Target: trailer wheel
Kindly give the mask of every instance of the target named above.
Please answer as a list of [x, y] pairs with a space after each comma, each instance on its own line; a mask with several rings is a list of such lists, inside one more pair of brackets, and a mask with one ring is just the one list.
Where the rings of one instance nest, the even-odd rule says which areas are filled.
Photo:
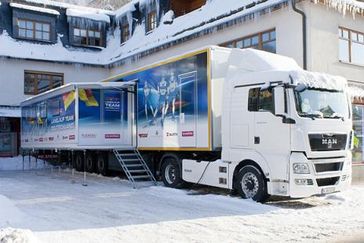
[[101, 154], [98, 154], [96, 166], [97, 172], [102, 175], [106, 176], [108, 171], [107, 166], [107, 161], [104, 154], [100, 153]]
[[90, 172], [94, 172], [95, 163], [94, 161], [94, 157], [92, 153], [87, 153], [86, 158], [85, 165], [85, 169], [86, 171], [92, 173]]
[[75, 163], [75, 167], [77, 171], [83, 171], [84, 169], [83, 162], [84, 164], [84, 158], [82, 153], [78, 153], [76, 154]]
[[236, 188], [238, 192], [243, 198], [248, 199], [253, 199], [254, 201], [261, 202], [265, 201], [268, 197], [267, 188], [266, 182], [263, 175], [259, 169], [252, 165], [246, 165], [238, 172], [236, 180]]
[[163, 162], [161, 169], [162, 179], [165, 186], [173, 188], [180, 188], [182, 187], [184, 183], [183, 183], [181, 171], [178, 162], [177, 158], [169, 157], [167, 157]]

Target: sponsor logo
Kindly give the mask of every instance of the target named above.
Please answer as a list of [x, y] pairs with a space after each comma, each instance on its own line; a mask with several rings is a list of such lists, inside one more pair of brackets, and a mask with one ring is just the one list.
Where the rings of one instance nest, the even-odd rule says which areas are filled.
[[82, 133], [81, 136], [83, 138], [89, 139], [96, 138], [96, 134], [86, 133]]
[[29, 142], [29, 140], [27, 139], [25, 139], [25, 142]]
[[75, 140], [75, 135], [69, 135], [69, 140]]
[[184, 172], [191, 173], [192, 173], [192, 170], [190, 169], [184, 169]]
[[178, 136], [178, 133], [174, 132], [175, 133], [171, 133], [167, 132], [166, 135], [168, 137]]
[[182, 137], [193, 137], [194, 135], [194, 131], [182, 131]]
[[43, 142], [43, 138], [39, 138], [39, 142]]
[[141, 138], [147, 138], [148, 136], [148, 134], [146, 133], [140, 133], [139, 136]]
[[48, 140], [50, 141], [54, 141], [54, 137], [49, 137]]
[[63, 136], [62, 139], [64, 140], [68, 140], [68, 136]]
[[120, 139], [120, 134], [105, 134], [105, 138], [108, 139]]

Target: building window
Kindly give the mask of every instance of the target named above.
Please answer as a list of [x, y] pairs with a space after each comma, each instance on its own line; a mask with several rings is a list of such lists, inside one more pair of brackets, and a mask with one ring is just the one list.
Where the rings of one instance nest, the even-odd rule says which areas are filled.
[[157, 27], [157, 16], [156, 11], [151, 11], [153, 12], [148, 13], [147, 24], [147, 32], [151, 31]]
[[248, 48], [252, 48], [266, 51], [274, 53], [276, 53], [276, 31], [274, 30], [271, 30], [263, 32], [260, 33], [245, 37], [235, 40], [222, 44], [222, 46], [228, 47], [231, 48], [242, 48], [240, 49]]
[[121, 43], [122, 43], [126, 42], [129, 38], [130, 37], [129, 26], [127, 23], [125, 26], [124, 24], [121, 28]]
[[91, 46], [102, 46], [101, 36], [101, 32], [98, 30], [84, 29], [78, 28], [74, 28], [74, 44], [84, 45]]
[[352, 30], [340, 27], [339, 28], [339, 60], [343, 62], [351, 63], [355, 64], [364, 65], [364, 33], [359, 32]]
[[354, 139], [353, 144], [354, 142], [354, 147], [352, 153], [352, 159], [354, 163], [360, 163], [364, 161], [364, 146], [363, 142], [364, 122], [364, 105], [362, 104], [353, 104], [353, 121]]
[[17, 21], [18, 33], [18, 37], [27, 39], [43, 41], [50, 41], [50, 24], [48, 23], [40, 22], [31, 20], [19, 19]]
[[248, 105], [248, 110], [251, 111], [267, 111], [272, 113], [274, 112], [274, 108], [273, 95], [272, 90], [262, 90], [259, 88], [254, 88], [249, 90]]
[[46, 91], [60, 86], [63, 85], [64, 81], [64, 75], [60, 73], [48, 73], [32, 71], [25, 71], [24, 76], [24, 94], [29, 95], [36, 95]]

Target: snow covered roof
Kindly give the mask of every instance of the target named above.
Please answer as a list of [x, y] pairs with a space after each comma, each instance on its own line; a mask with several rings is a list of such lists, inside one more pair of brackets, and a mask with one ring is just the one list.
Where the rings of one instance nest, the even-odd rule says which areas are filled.
[[105, 14], [112, 15], [115, 13], [112, 11], [101, 9], [96, 9], [91, 7], [87, 7], [78, 5], [71, 4], [63, 2], [60, 2], [48, 0], [23, 0], [24, 2], [32, 4], [37, 4], [41, 5], [45, 7], [56, 7], [66, 9], [70, 8], [75, 9], [75, 8], [78, 9], [86, 11], [94, 11], [96, 10], [100, 12]]
[[[200, 8], [185, 15], [174, 18], [172, 11], [166, 13], [158, 27], [146, 35], [144, 23], [136, 25], [134, 30], [131, 34], [130, 39], [120, 46], [120, 29], [117, 28], [107, 35], [107, 40], [106, 47], [99, 51], [90, 50], [63, 46], [59, 37], [56, 44], [52, 44], [46, 45], [12, 39], [6, 31], [0, 36], [0, 42], [4, 44], [7, 48], [0, 48], [0, 56], [52, 61], [70, 62], [97, 65], [118, 65], [129, 58], [137, 58], [143, 56], [172, 45], [203, 35], [209, 34], [229, 26], [242, 23], [270, 12], [270, 10], [288, 6], [290, 0], [269, 0], [265, 1], [245, 0], [231, 0], [227, 1], [217, 0], [208, 0], [205, 5]], [[23, 0], [26, 2], [44, 6], [49, 6], [63, 8], [67, 9], [66, 14], [70, 17], [80, 17], [97, 21], [104, 23], [110, 23], [110, 16], [115, 16], [118, 23], [119, 18], [126, 15], [131, 27], [133, 24], [131, 12], [135, 10], [135, 3], [146, 4], [157, 0], [133, 0], [115, 12], [79, 6], [46, 0]], [[363, 11], [364, 4], [353, 0], [315, 0], [316, 2], [325, 1], [338, 8], [343, 5], [348, 6], [355, 4], [356, 8], [348, 8], [354, 11]]]
[[73, 8], [68, 8], [66, 12], [66, 15], [70, 17], [76, 17], [89, 19], [91, 20], [103, 22], [110, 23], [110, 17], [101, 11], [100, 11], [96, 9], [86, 9], [88, 10]]
[[16, 3], [10, 3], [10, 6], [14, 8], [23, 9], [33, 11], [40, 12], [53, 15], [60, 15], [60, 13], [58, 11], [51, 9], [46, 8], [38, 7], [27, 5], [20, 4]]

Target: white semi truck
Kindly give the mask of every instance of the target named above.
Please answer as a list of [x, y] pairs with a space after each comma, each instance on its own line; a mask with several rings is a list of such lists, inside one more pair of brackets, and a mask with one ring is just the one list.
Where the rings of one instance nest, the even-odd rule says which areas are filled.
[[[80, 89], [77, 85], [69, 86], [75, 93], [74, 124], [59, 127], [63, 129], [72, 127], [72, 136], [66, 136], [68, 144], [61, 141], [52, 145], [44, 145], [49, 132], [57, 131], [57, 127], [46, 129], [34, 137], [34, 124], [42, 114], [37, 110], [40, 102], [55, 97], [54, 91], [29, 99], [23, 103], [23, 126], [28, 128], [22, 132], [22, 148], [31, 150], [52, 149], [59, 151], [76, 151], [76, 165], [80, 170], [85, 163], [88, 171], [96, 170], [103, 174], [108, 169], [118, 169], [119, 162], [130, 180], [134, 171], [128, 164], [128, 154], [124, 150], [134, 150], [134, 154], [141, 155], [155, 174], [160, 175], [165, 185], [171, 187], [180, 187], [186, 182], [235, 190], [243, 197], [263, 202], [269, 195], [301, 197], [340, 191], [351, 184], [351, 166], [352, 124], [351, 103], [346, 93], [347, 83], [344, 78], [304, 71], [291, 58], [251, 49], [240, 50], [211, 46], [206, 48], [110, 78], [87, 88]], [[55, 115], [62, 114], [65, 105], [70, 106], [72, 101], [64, 97], [58, 110], [51, 107]], [[50, 124], [59, 121], [46, 112], [43, 116]]]

